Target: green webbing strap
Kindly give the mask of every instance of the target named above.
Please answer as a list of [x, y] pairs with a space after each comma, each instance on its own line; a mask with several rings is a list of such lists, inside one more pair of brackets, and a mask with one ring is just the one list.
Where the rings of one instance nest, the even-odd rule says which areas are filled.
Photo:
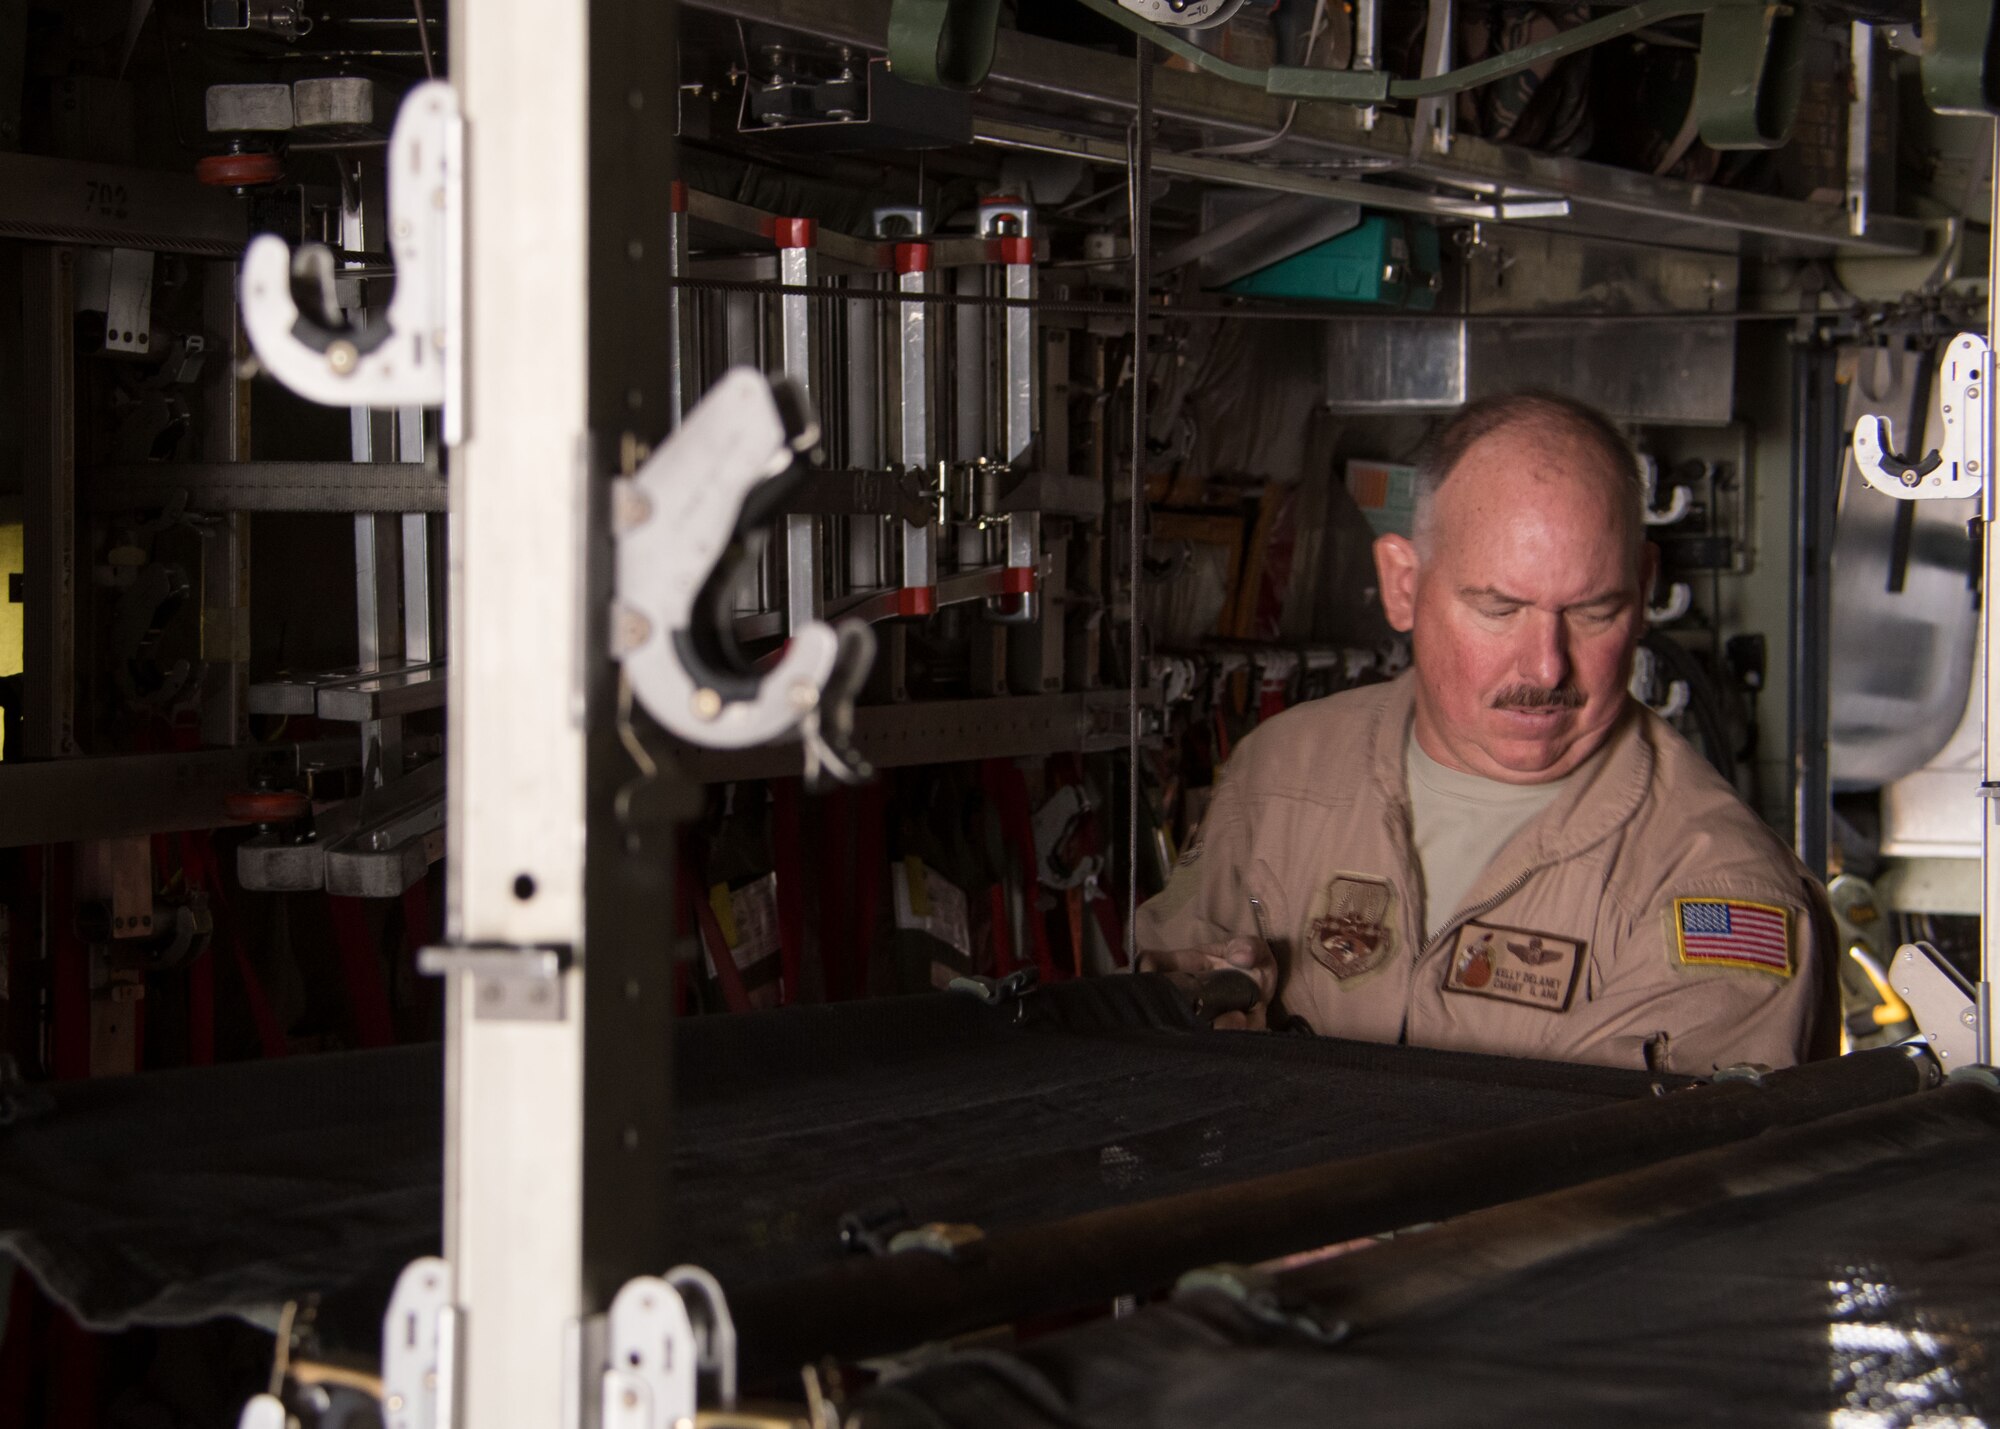
[[1537, 42], [1434, 77], [1398, 80], [1385, 71], [1336, 70], [1291, 65], [1257, 69], [1229, 63], [1203, 50], [1173, 30], [1144, 19], [1111, 0], [1079, 0], [1087, 8], [1145, 38], [1203, 70], [1224, 79], [1262, 90], [1278, 98], [1378, 104], [1397, 99], [1418, 99], [1448, 95], [1489, 83], [1543, 62], [1571, 54], [1662, 21], [1707, 12], [1718, 0], [1645, 0]]
[[1996, 20], [1993, 0], [1922, 0], [1921, 27], [1925, 42], [1921, 65], [1923, 89], [1927, 103], [1937, 112], [1984, 115], [2000, 113], [2000, 20]]
[[886, 46], [891, 71], [899, 78], [927, 86], [967, 90], [975, 88], [985, 80], [993, 61], [1001, 0], [892, 0]]
[[1776, 5], [1763, 0], [1724, 0], [1705, 16], [1694, 100], [1701, 141], [1715, 149], [1775, 149], [1787, 142], [1798, 108], [1803, 82], [1805, 23], [1796, 6]]
[[[1694, 103], [1702, 140], [1715, 149], [1768, 149], [1782, 146], [1790, 135], [1803, 88], [1805, 27], [1798, 6], [1763, 0], [1646, 0], [1498, 56], [1430, 78], [1398, 79], [1383, 71], [1331, 70], [1297, 66], [1245, 67], [1210, 54], [1173, 29], [1146, 20], [1111, 0], [1078, 0], [1086, 7], [1214, 76], [1283, 98], [1368, 105], [1456, 94], [1674, 17], [1705, 15]], [[971, 89], [983, 82], [992, 66], [1000, 0], [892, 0], [887, 45], [893, 71], [903, 79], [938, 87]], [[2000, 114], [2000, 24], [1993, 0], [1923, 0], [1923, 80], [1926, 100], [1942, 113]]]

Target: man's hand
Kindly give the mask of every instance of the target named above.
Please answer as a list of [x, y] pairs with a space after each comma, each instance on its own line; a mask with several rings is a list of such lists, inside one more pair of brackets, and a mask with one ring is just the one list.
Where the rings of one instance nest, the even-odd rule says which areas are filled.
[[1259, 986], [1259, 999], [1247, 1011], [1226, 1013], [1214, 1019], [1213, 1027], [1224, 1030], [1266, 1030], [1267, 1010], [1278, 983], [1278, 965], [1269, 947], [1260, 937], [1237, 936], [1228, 941], [1175, 950], [1141, 950], [1137, 964], [1138, 971], [1163, 973], [1193, 992], [1204, 975], [1226, 968], [1248, 974]]

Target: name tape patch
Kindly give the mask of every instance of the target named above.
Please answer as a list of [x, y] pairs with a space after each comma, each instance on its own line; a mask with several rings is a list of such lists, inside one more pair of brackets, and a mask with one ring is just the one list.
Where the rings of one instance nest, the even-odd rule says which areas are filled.
[[1479, 996], [1559, 1013], [1568, 1009], [1583, 962], [1584, 944], [1578, 940], [1533, 931], [1468, 921], [1457, 932], [1444, 983], [1444, 991]]
[[1792, 910], [1784, 906], [1724, 898], [1676, 898], [1671, 916], [1678, 960], [1685, 965], [1732, 967], [1759, 970], [1787, 978], [1793, 974], [1791, 947]]

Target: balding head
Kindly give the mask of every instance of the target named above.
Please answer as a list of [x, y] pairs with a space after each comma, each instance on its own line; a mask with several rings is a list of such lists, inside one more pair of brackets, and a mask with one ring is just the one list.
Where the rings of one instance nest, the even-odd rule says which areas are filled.
[[1417, 459], [1413, 534], [1418, 547], [1427, 553], [1436, 539], [1441, 505], [1446, 487], [1478, 482], [1487, 464], [1467, 460], [1477, 447], [1498, 436], [1515, 438], [1509, 445], [1546, 452], [1551, 470], [1603, 479], [1614, 507], [1624, 515], [1621, 523], [1635, 557], [1644, 541], [1643, 513], [1645, 498], [1636, 452], [1627, 438], [1605, 415], [1588, 405], [1553, 393], [1528, 391], [1485, 398], [1468, 405], [1428, 441]]
[[1418, 684], [1415, 735], [1425, 752], [1449, 766], [1505, 782], [1538, 783], [1566, 775], [1601, 747], [1629, 706], [1625, 691], [1633, 650], [1644, 624], [1644, 593], [1652, 575], [1653, 552], [1644, 539], [1642, 494], [1632, 449], [1604, 418], [1582, 405], [1538, 393], [1474, 403], [1438, 435], [1421, 469], [1415, 541], [1388, 534], [1375, 543], [1385, 613], [1394, 628], [1411, 631]]

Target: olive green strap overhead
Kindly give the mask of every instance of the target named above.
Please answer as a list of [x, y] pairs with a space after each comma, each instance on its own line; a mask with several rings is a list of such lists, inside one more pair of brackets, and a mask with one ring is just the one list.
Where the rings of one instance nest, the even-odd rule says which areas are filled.
[[1001, 0], [892, 0], [886, 45], [891, 71], [901, 79], [934, 87], [970, 90], [984, 82], [993, 61]]
[[2000, 114], [2000, 23], [1991, 0], [1922, 0], [1921, 27], [1924, 42], [1921, 63], [1923, 90], [1928, 105], [1939, 113]]
[[[1799, 107], [1804, 77], [1804, 0], [1644, 0], [1527, 46], [1433, 77], [1400, 80], [1383, 71], [1331, 70], [1297, 66], [1245, 67], [1208, 53], [1174, 30], [1148, 21], [1111, 0], [1078, 0], [1082, 4], [1212, 75], [1286, 99], [1370, 105], [1457, 93], [1676, 16], [1705, 15], [1694, 102], [1701, 139], [1715, 149], [1772, 149], [1787, 142]], [[892, 0], [886, 50], [899, 78], [936, 87], [973, 89], [985, 80], [994, 57], [1000, 0]], [[1923, 0], [1923, 80], [1926, 100], [1940, 112], [2000, 114], [2000, 25], [1993, 0]]]
[[1788, 139], [1798, 108], [1803, 80], [1805, 24], [1796, 7], [1760, 0], [1722, 0], [1704, 18], [1694, 100], [1701, 141], [1716, 150], [1780, 148]]
[[1276, 97], [1371, 104], [1448, 95], [1489, 83], [1543, 62], [1571, 54], [1667, 19], [1706, 12], [1717, 0], [1645, 0], [1517, 49], [1432, 77], [1400, 79], [1385, 71], [1338, 70], [1296, 66], [1248, 67], [1228, 62], [1200, 48], [1177, 32], [1140, 17], [1111, 0], [1079, 0], [1087, 8], [1149, 40], [1204, 71], [1230, 81], [1260, 89]]

